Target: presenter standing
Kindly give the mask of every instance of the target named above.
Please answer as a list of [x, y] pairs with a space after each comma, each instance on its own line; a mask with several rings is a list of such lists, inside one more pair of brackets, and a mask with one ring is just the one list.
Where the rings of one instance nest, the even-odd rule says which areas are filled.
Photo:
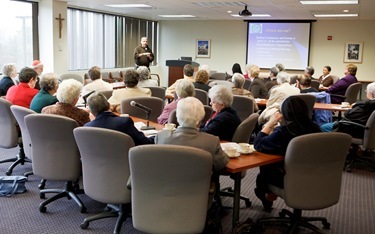
[[148, 45], [148, 41], [147, 37], [142, 37], [141, 40], [141, 45], [135, 48], [134, 53], [134, 58], [136, 66], [137, 69], [140, 66], [145, 66], [149, 68], [150, 63], [154, 60], [154, 54], [153, 54], [151, 49]]

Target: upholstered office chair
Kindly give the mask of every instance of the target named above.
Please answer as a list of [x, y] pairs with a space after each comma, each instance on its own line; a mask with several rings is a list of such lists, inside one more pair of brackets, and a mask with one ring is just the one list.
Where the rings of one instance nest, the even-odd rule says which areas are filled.
[[203, 105], [209, 105], [209, 101], [208, 94], [205, 90], [198, 89], [195, 89], [195, 97], [203, 103]]
[[131, 181], [132, 205], [132, 219], [134, 228], [140, 231], [148, 233], [201, 233], [204, 229], [206, 217], [212, 167], [212, 156], [206, 151], [192, 147], [171, 145], [144, 145], [131, 148], [129, 154]]
[[292, 95], [292, 96], [296, 96], [302, 99], [306, 104], [308, 108], [308, 112], [311, 119], [312, 118], [314, 109], [314, 106], [316, 101], [316, 97], [315, 95], [307, 94], [300, 94], [296, 95]]
[[109, 77], [111, 82], [122, 82], [124, 80], [122, 76], [122, 75], [123, 74], [118, 71], [110, 71], [109, 73]]
[[[240, 124], [237, 128], [233, 136], [232, 141], [232, 142], [241, 143], [248, 143], [250, 142], [250, 138], [257, 123], [259, 115], [258, 113], [253, 113]], [[228, 187], [220, 189], [220, 196], [234, 197], [233, 188], [231, 187]], [[251, 202], [249, 198], [242, 195], [241, 194], [240, 199], [244, 200], [247, 207], [250, 207], [252, 203]], [[241, 172], [241, 178], [244, 178], [246, 175], [246, 171]], [[221, 203], [220, 197], [216, 197], [219, 202], [219, 206]], [[220, 188], [220, 184], [218, 182], [217, 186]], [[231, 176], [231, 174], [228, 175]]]
[[[209, 105], [204, 105], [205, 112], [205, 116], [203, 118], [201, 122], [203, 124], [207, 122], [210, 118], [212, 115], [213, 110], [212, 107], [208, 106]], [[172, 111], [171, 112], [168, 119], [168, 123], [173, 123], [177, 126], [179, 125], [177, 121], [176, 113], [176, 109]]]
[[101, 91], [102, 94], [108, 99], [112, 96], [113, 90], [109, 90], [105, 91]]
[[60, 80], [62, 80], [62, 81], [66, 79], [74, 79], [82, 83], [83, 84], [84, 84], [84, 80], [82, 76], [80, 74], [72, 73], [67, 73], [60, 75]]
[[247, 118], [253, 113], [254, 113], [254, 103], [253, 99], [251, 99], [245, 96], [235, 95], [233, 95], [233, 100], [232, 107], [237, 113], [241, 121], [245, 120]]
[[295, 84], [297, 81], [298, 75], [292, 75], [290, 78], [290, 82], [288, 83], [292, 84]]
[[102, 73], [101, 71], [102, 76], [102, 80], [106, 81], [106, 82], [110, 83], [111, 79], [110, 81], [110, 77], [109, 72], [107, 72], [103, 71]]
[[[26, 157], [31, 160], [32, 160], [31, 147], [31, 142], [30, 138], [29, 133], [25, 124], [24, 117], [27, 115], [31, 114], [35, 114], [36, 112], [30, 109], [21, 106], [13, 105], [10, 108], [20, 128], [21, 132], [22, 139], [24, 152]], [[30, 172], [25, 173], [25, 177], [26, 176], [33, 174], [32, 171]]]
[[[348, 162], [345, 167], [346, 171], [351, 172], [353, 166], [355, 162], [359, 162], [364, 163], [375, 168], [374, 156], [375, 144], [375, 110], [370, 116], [367, 121], [365, 126], [354, 122], [342, 120], [339, 123], [338, 131], [342, 131], [350, 134], [354, 127], [361, 132], [361, 130], [364, 130], [364, 135], [360, 136], [354, 135], [352, 141], [353, 148], [349, 155]], [[359, 151], [358, 150], [359, 148], [362, 155], [358, 155]], [[345, 129], [350, 130], [345, 132]]]
[[362, 84], [363, 83], [358, 82], [350, 85], [347, 89], [344, 96], [335, 94], [330, 94], [331, 96], [340, 97], [343, 99], [343, 102], [348, 102], [351, 104], [356, 102], [358, 97], [359, 91], [361, 90]]
[[341, 184], [342, 170], [346, 156], [350, 146], [351, 138], [348, 134], [333, 132], [335, 133], [314, 133], [296, 137], [289, 143], [285, 157], [285, 168], [286, 174], [284, 177], [284, 189], [270, 185], [269, 189], [284, 200], [287, 206], [293, 208], [293, 212], [283, 209], [280, 213], [280, 217], [267, 218], [258, 220], [259, 223], [267, 224], [268, 223], [290, 223], [288, 233], [295, 231], [299, 226], [307, 228], [317, 233], [325, 233], [317, 227], [309, 223], [312, 221], [321, 221], [324, 227], [330, 229], [330, 224], [325, 217], [302, 217], [302, 210], [317, 210], [327, 208], [334, 205], [339, 201]]
[[130, 148], [134, 146], [132, 138], [125, 134], [117, 131], [107, 129], [91, 127], [79, 127], [74, 130], [74, 135], [81, 155], [83, 179], [85, 194], [93, 199], [103, 203], [110, 204], [106, 207], [111, 207], [111, 210], [85, 218], [81, 226], [82, 229], [86, 229], [91, 221], [112, 217], [118, 217], [114, 229], [114, 233], [120, 233], [121, 227], [126, 218], [126, 204], [129, 204], [131, 200], [131, 192], [125, 187], [130, 175], [128, 153]]
[[209, 79], [216, 80], [224, 80], [224, 82], [227, 78], [227, 73], [223, 72], [218, 72], [210, 74]]
[[166, 88], [164, 87], [156, 86], [158, 87], [145, 87], [143, 88], [147, 88], [151, 90], [151, 96], [161, 98], [164, 102], [166, 98], [165, 97]]
[[0, 161], [0, 163], [4, 163], [13, 162], [5, 173], [7, 175], [11, 175], [13, 171], [14, 167], [15, 167], [19, 164], [24, 165], [25, 162], [31, 162], [31, 160], [25, 156], [24, 148], [22, 143], [22, 139], [19, 136], [19, 132], [16, 120], [14, 116], [11, 111], [12, 103], [5, 99], [0, 98], [0, 136], [1, 138], [0, 143], [0, 147], [3, 148], [8, 149], [16, 147], [18, 144], [19, 148], [19, 152], [17, 156], [12, 158], [7, 159]]
[[157, 118], [159, 117], [163, 110], [164, 105], [164, 101], [162, 99], [155, 97], [135, 97], [133, 98], [128, 98], [121, 101], [121, 114], [129, 114], [130, 116], [134, 116], [140, 118], [146, 119], [146, 115], [145, 111], [137, 107], [133, 106], [130, 105], [131, 101], [134, 101], [143, 105], [151, 109], [152, 110], [149, 119], [150, 121], [157, 122]]
[[42, 202], [39, 206], [39, 211], [44, 213], [48, 204], [56, 200], [64, 197], [71, 198], [78, 204], [82, 213], [87, 209], [76, 194], [84, 192], [78, 188], [77, 184], [74, 184], [79, 178], [81, 174], [81, 164], [79, 151], [73, 135], [73, 129], [78, 127], [78, 123], [72, 119], [64, 116], [47, 114], [30, 114], [25, 117], [25, 122], [30, 135], [33, 160], [32, 165], [34, 174], [46, 180], [59, 181], [65, 181], [66, 185], [64, 189], [44, 189], [40, 191], [40, 195], [43, 199], [46, 193], [57, 193], [56, 195]]
[[151, 73], [150, 75], [151, 79], [157, 80], [158, 84], [159, 87], [160, 85], [160, 76], [157, 74]]
[[318, 91], [319, 91], [320, 82], [317, 80], [311, 80], [311, 87], [314, 88]]

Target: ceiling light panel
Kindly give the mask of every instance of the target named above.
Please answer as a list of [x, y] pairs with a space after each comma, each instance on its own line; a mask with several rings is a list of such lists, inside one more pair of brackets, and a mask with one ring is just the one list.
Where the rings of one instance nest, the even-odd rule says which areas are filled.
[[301, 4], [308, 5], [323, 5], [321, 4], [330, 5], [335, 5], [358, 4], [358, 0], [340, 0], [336, 1], [300, 1]]

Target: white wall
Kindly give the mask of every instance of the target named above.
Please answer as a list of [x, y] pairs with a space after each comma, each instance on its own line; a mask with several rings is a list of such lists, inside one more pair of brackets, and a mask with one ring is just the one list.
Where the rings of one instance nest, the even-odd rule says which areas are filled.
[[[158, 59], [159, 65], [151, 70], [159, 73], [161, 77], [163, 85], [167, 85], [168, 73], [168, 67], [165, 66], [165, 61], [169, 59], [177, 59], [183, 56], [188, 56], [195, 57], [195, 45], [196, 39], [211, 39], [211, 58], [197, 58], [195, 61], [201, 64], [208, 64], [212, 70], [231, 72], [232, 65], [237, 62], [244, 68], [246, 61], [246, 39], [247, 27], [246, 22], [240, 21], [159, 21], [159, 35]], [[344, 20], [340, 21], [322, 20], [313, 23], [312, 28], [310, 59], [310, 65], [315, 67], [315, 77], [320, 76], [323, 65], [330, 65], [332, 68], [332, 74], [342, 77], [345, 65], [343, 61], [345, 41], [357, 41], [364, 42], [363, 63], [357, 64], [358, 68], [357, 76], [358, 80], [375, 81], [375, 77], [371, 76], [372, 67], [375, 63], [375, 33], [373, 29], [374, 21]], [[332, 36], [334, 40], [328, 41], [326, 36]]]

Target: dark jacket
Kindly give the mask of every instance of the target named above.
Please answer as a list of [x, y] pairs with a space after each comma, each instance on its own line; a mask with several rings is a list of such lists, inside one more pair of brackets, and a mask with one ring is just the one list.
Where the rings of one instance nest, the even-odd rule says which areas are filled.
[[8, 90], [11, 86], [15, 85], [13, 81], [10, 77], [3, 77], [0, 81], [0, 96], [4, 96], [6, 95]]
[[[344, 96], [347, 89], [350, 85], [357, 82], [357, 78], [354, 76], [350, 74], [347, 75], [339, 80], [335, 83], [326, 91], [327, 93], [339, 95]], [[339, 97], [331, 96], [331, 103], [342, 104], [340, 103], [344, 101], [344, 98]]]
[[252, 82], [249, 89], [250, 89], [251, 93], [253, 94], [254, 98], [268, 98], [268, 89], [267, 89], [265, 84], [261, 78], [256, 77]]

